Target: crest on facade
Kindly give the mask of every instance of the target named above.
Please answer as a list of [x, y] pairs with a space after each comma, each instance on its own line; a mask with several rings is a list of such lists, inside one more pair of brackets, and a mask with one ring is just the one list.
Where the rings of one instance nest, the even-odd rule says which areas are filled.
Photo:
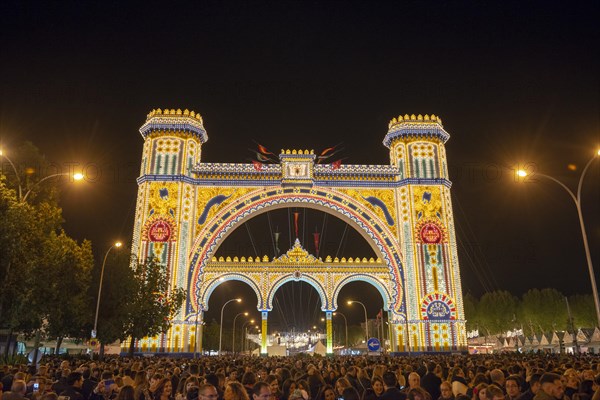
[[436, 221], [432, 219], [427, 219], [419, 222], [416, 228], [417, 241], [426, 244], [437, 244], [442, 243], [446, 241], [446, 233], [444, 228]]
[[144, 227], [142, 234], [144, 239], [150, 242], [162, 243], [176, 240], [176, 236], [174, 230], [175, 225], [172, 219], [164, 217], [156, 217], [148, 220]]
[[431, 293], [424, 298], [420, 311], [424, 320], [439, 321], [456, 320], [456, 308], [455, 304], [451, 298], [445, 294], [439, 293]]
[[321, 259], [317, 258], [311, 254], [300, 245], [299, 239], [296, 239], [293, 247], [280, 257], [273, 260], [273, 264], [318, 264], [322, 263]]

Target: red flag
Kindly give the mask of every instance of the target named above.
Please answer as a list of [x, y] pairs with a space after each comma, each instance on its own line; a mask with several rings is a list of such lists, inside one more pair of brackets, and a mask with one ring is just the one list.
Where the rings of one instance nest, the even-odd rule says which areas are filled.
[[259, 144], [256, 145], [258, 145], [258, 149], [261, 153], [267, 155], [267, 154], [276, 155], [270, 152], [263, 146]]
[[261, 171], [263, 166], [263, 164], [255, 160], [252, 160], [252, 162], [256, 171]]
[[318, 256], [319, 252], [319, 238], [320, 234], [318, 232], [314, 232], [313, 234], [315, 247], [316, 251], [316, 255]]
[[332, 170], [334, 170], [339, 169], [341, 165], [342, 160], [341, 159], [336, 161], [332, 163], [331, 162]]
[[298, 238], [298, 220], [299, 214], [298, 212], [294, 212], [294, 216], [295, 230], [296, 238]]

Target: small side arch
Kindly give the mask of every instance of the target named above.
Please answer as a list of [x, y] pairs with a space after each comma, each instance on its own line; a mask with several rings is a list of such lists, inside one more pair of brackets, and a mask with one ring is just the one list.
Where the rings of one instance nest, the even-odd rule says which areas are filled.
[[325, 293], [325, 290], [319, 281], [309, 275], [293, 273], [282, 276], [273, 283], [270, 289], [269, 293], [267, 297], [267, 306], [266, 311], [272, 311], [272, 305], [275, 294], [278, 289], [285, 284], [291, 281], [302, 281], [307, 283], [311, 285], [317, 292], [320, 298], [321, 302], [321, 309], [324, 311], [328, 310], [329, 304], [327, 297]]
[[[332, 298], [333, 305], [333, 309], [337, 309], [338, 305], [338, 297], [341, 290], [345, 285], [351, 282], [358, 281], [366, 282], [371, 284], [378, 290], [382, 297], [383, 301], [383, 307], [386, 311], [390, 309], [390, 304], [393, 304], [393, 298], [388, 289], [379, 279], [378, 277], [372, 275], [366, 274], [353, 274], [346, 277], [340, 281], [334, 290]], [[402, 287], [398, 288], [403, 291]]]
[[246, 276], [240, 274], [234, 273], [227, 274], [223, 274], [217, 278], [213, 279], [207, 283], [206, 290], [203, 291], [203, 295], [200, 299], [200, 309], [204, 311], [208, 310], [208, 302], [210, 297], [212, 293], [219, 285], [228, 281], [234, 280], [243, 282], [247, 284], [252, 288], [256, 295], [258, 300], [257, 308], [260, 310], [263, 309], [264, 303], [263, 299], [260, 293], [259, 285], [254, 281]]

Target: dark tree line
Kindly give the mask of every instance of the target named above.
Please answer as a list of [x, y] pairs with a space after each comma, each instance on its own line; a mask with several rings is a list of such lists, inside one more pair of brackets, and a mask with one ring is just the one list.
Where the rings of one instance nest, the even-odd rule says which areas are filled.
[[[591, 295], [575, 295], [566, 297], [556, 289], [548, 288], [544, 289], [531, 289], [519, 298], [506, 291], [497, 291], [486, 293], [478, 299], [468, 293], [463, 297], [465, 314], [468, 330], [479, 329], [481, 334], [497, 334], [516, 329], [522, 329], [525, 335], [542, 332], [569, 330], [583, 328], [593, 328], [596, 324], [594, 302]], [[567, 302], [571, 312], [569, 316]]]

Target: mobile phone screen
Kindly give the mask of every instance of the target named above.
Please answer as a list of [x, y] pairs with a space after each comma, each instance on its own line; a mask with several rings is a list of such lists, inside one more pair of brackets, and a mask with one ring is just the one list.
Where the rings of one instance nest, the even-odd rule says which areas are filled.
[[33, 386], [33, 391], [37, 392], [38, 390], [39, 392], [39, 383], [34, 383]]

